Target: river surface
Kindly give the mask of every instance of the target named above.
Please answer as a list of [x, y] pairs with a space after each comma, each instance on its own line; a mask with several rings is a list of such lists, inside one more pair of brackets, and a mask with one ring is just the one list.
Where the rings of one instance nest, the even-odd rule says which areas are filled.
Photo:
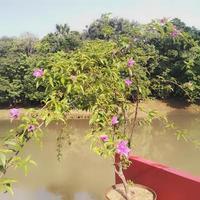
[[[71, 147], [65, 144], [62, 151], [63, 156], [61, 162], [57, 162], [56, 141], [59, 126], [55, 125], [48, 127], [42, 146], [38, 144], [32, 143], [27, 144], [23, 154], [27, 155], [31, 154], [32, 159], [37, 162], [37, 167], [31, 167], [30, 173], [26, 176], [19, 170], [12, 169], [8, 173], [9, 176], [18, 180], [14, 187], [14, 194], [13, 198], [10, 194], [0, 194], [0, 200], [100, 200], [104, 199], [104, 194], [107, 188], [114, 183], [114, 176], [112, 162], [97, 156], [89, 150], [89, 145], [84, 141], [82, 136], [88, 131], [88, 120], [72, 120], [69, 124], [68, 132], [70, 133], [72, 141]], [[170, 131], [165, 131], [159, 121], [154, 121], [152, 126], [138, 129], [134, 137], [134, 142], [135, 146], [133, 150], [135, 154], [186, 172], [195, 176], [200, 176], [200, 150], [196, 149], [192, 144], [182, 140], [177, 141], [175, 134]], [[200, 115], [199, 108], [194, 111], [193, 109], [172, 107], [164, 103], [156, 102], [152, 106], [165, 113], [168, 119], [173, 122], [181, 129], [188, 129], [191, 137], [200, 140]], [[11, 124], [9, 120], [0, 118], [0, 134], [5, 135], [11, 127], [17, 124]]]

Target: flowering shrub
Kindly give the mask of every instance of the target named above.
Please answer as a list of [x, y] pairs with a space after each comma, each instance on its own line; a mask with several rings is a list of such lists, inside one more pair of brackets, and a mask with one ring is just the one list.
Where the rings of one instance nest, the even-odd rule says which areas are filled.
[[[27, 165], [34, 162], [29, 158], [22, 159], [18, 155], [23, 146], [31, 139], [40, 140], [42, 133], [41, 127], [46, 126], [58, 120], [66, 126], [69, 113], [72, 109], [76, 109], [89, 110], [91, 113], [90, 122], [90, 130], [87, 137], [91, 142], [91, 146], [94, 151], [101, 156], [114, 158], [116, 152], [127, 159], [130, 151], [131, 141], [131, 134], [126, 131], [126, 127], [129, 121], [127, 111], [131, 104], [132, 99], [128, 100], [130, 94], [134, 91], [134, 98], [138, 101], [145, 98], [149, 93], [148, 87], [149, 83], [146, 77], [146, 71], [142, 68], [142, 63], [146, 63], [149, 57], [143, 56], [135, 56], [142, 50], [134, 51], [134, 47], [127, 49], [127, 53], [121, 50], [124, 49], [114, 42], [97, 41], [86, 41], [82, 48], [70, 54], [71, 55], [61, 52], [51, 55], [44, 60], [40, 62], [41, 67], [34, 70], [33, 75], [36, 79], [37, 88], [42, 84], [46, 85], [46, 92], [48, 95], [42, 108], [37, 110], [32, 110], [25, 114], [21, 114], [20, 118], [21, 122], [20, 126], [11, 131], [11, 135], [6, 139], [3, 147], [4, 157], [0, 158], [3, 164], [2, 175], [6, 172], [7, 168], [11, 166], [17, 166], [27, 170]], [[14, 108], [10, 112], [10, 117], [14, 120], [19, 119], [19, 110]], [[1, 190], [7, 190], [3, 181]], [[23, 166], [19, 164], [23, 161]], [[133, 56], [137, 62], [132, 59]]]

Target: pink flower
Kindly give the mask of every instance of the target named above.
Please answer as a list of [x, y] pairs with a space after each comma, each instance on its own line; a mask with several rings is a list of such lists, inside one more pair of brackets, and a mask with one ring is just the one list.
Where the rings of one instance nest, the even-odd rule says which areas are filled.
[[172, 32], [169, 34], [174, 38], [180, 35], [181, 34], [180, 30], [177, 30], [176, 26], [174, 26]]
[[115, 125], [119, 123], [118, 118], [117, 116], [113, 116], [111, 121], [112, 125]]
[[135, 63], [136, 62], [132, 59], [129, 59], [127, 63], [128, 68], [129, 67], [132, 67]]
[[107, 135], [101, 135], [100, 138], [103, 142], [107, 142], [109, 138], [108, 137]]
[[117, 153], [120, 153], [118, 154], [123, 155], [127, 157], [128, 157], [128, 155], [131, 150], [132, 149], [128, 148], [127, 144], [129, 143], [126, 141], [122, 141], [124, 140], [120, 141], [117, 145], [117, 151], [116, 149]]
[[34, 125], [30, 125], [28, 128], [28, 132], [33, 132], [34, 131], [36, 127]]
[[11, 119], [15, 119], [19, 118], [20, 113], [19, 109], [13, 108], [14, 109], [10, 109], [10, 117]]
[[44, 74], [44, 70], [42, 69], [35, 69], [33, 73], [33, 76], [37, 78], [42, 77]]
[[167, 24], [168, 19], [165, 17], [161, 19], [160, 18], [160, 22], [163, 26], [166, 22]]
[[169, 34], [174, 38], [177, 37], [180, 33], [177, 31], [173, 31]]
[[129, 79], [125, 79], [125, 83], [128, 87], [129, 86], [132, 84], [132, 81]]

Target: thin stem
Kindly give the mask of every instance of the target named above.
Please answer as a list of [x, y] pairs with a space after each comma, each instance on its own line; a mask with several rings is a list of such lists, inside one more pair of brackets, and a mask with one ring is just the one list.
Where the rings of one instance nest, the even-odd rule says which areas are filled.
[[123, 128], [123, 132], [125, 136], [126, 133], [126, 121], [127, 123], [126, 116], [126, 112], [122, 103], [122, 112], [124, 119]]
[[129, 147], [133, 146], [132, 145], [132, 141], [134, 129], [136, 125], [137, 118], [139, 105], [139, 92], [138, 81], [136, 77], [135, 76], [137, 90], [136, 91], [136, 105], [135, 109], [133, 122], [130, 135], [128, 143]]
[[129, 195], [130, 192], [129, 187], [127, 183], [126, 179], [123, 172], [122, 164], [119, 162], [118, 164], [114, 164], [117, 165], [119, 169], [118, 171], [116, 168], [116, 166], [115, 167], [115, 172], [119, 177], [122, 181], [122, 183], [124, 187], [126, 200], [130, 200], [130, 195], [129, 197], [130, 193]]

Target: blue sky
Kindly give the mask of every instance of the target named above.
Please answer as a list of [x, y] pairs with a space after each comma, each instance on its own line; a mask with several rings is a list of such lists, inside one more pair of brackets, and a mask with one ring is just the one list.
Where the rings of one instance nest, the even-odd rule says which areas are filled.
[[68, 23], [73, 30], [83, 30], [87, 24], [89, 24], [103, 13], [110, 12], [115, 16], [123, 17], [131, 20], [135, 20], [144, 23], [148, 22], [152, 19], [166, 17], [178, 17], [183, 20], [186, 24], [200, 28], [200, 0], [0, 0], [0, 36], [6, 35], [9, 36], [18, 36], [25, 32], [30, 32], [40, 37], [49, 32], [54, 31], [55, 24]]

